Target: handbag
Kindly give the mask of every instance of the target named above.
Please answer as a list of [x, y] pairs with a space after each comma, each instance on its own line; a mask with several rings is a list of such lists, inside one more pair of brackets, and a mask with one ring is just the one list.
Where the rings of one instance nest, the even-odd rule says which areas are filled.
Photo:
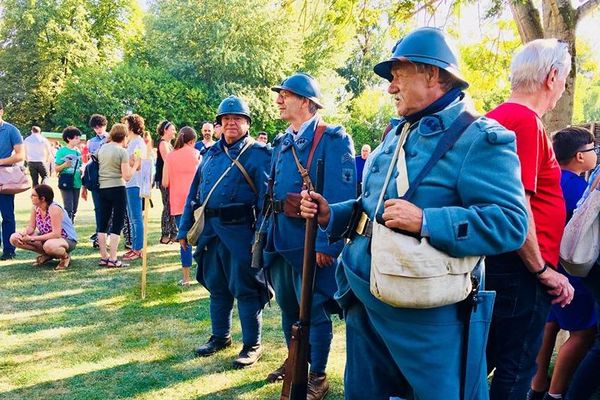
[[27, 177], [25, 174], [23, 167], [16, 165], [10, 166], [0, 166], [0, 194], [15, 194], [23, 192], [29, 189], [31, 186]]
[[587, 276], [594, 265], [600, 254], [600, 191], [592, 189], [589, 194], [580, 207], [578, 207], [572, 217], [566, 225], [560, 245], [560, 254], [561, 264], [568, 273], [574, 276], [581, 277]]
[[[460, 302], [467, 298], [472, 289], [471, 272], [483, 257], [476, 256], [453, 257], [433, 247], [425, 237], [417, 237], [393, 230], [378, 222], [376, 218], [373, 222], [371, 249], [370, 291], [379, 300], [395, 307], [423, 309], [439, 307]], [[403, 194], [402, 199], [409, 200], [422, 180], [435, 164], [453, 145], [464, 131], [475, 119], [473, 115], [463, 112], [440, 140], [430, 159], [409, 188], [403, 145], [410, 129], [410, 123], [405, 123], [402, 130], [379, 197], [375, 212], [376, 216], [383, 203], [383, 199], [394, 169], [398, 169], [396, 183], [399, 195]]]
[[[205, 225], [205, 218], [204, 211], [209, 200], [214, 191], [220, 183], [235, 165], [235, 161], [232, 162], [215, 183], [207, 195], [203, 203], [199, 207], [194, 210], [194, 222], [187, 234], [187, 239], [190, 244], [196, 245]], [[238, 155], [235, 160], [237, 161], [241, 156], [255, 141], [250, 137]]]
[[74, 189], [74, 185], [75, 173], [76, 173], [79, 162], [79, 160], [77, 160], [74, 167], [74, 171], [72, 174], [68, 173], [61, 173], [59, 174], [58, 185], [59, 189], [64, 190], [69, 190]]

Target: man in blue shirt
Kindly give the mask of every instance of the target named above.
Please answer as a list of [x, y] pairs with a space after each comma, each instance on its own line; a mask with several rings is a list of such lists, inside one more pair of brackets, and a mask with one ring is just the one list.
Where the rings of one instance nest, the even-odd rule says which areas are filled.
[[[3, 104], [0, 100], [0, 166], [11, 166], [24, 160], [24, 153], [22, 136], [17, 128], [11, 124], [3, 120], [4, 111]], [[1, 231], [2, 229], [2, 239], [3, 251], [0, 260], [8, 260], [14, 258], [15, 254], [15, 248], [10, 242], [10, 237], [15, 231], [14, 194], [0, 194], [0, 212], [2, 220]]]
[[[96, 135], [87, 141], [87, 145], [90, 157], [92, 155], [96, 156], [101, 146], [107, 141], [108, 135], [106, 131], [108, 120], [104, 115], [94, 114], [90, 118], [89, 125]], [[100, 206], [99, 192], [96, 190], [91, 191], [94, 208], [96, 227], [98, 226], [99, 220], [99, 204]], [[95, 232], [90, 238], [92, 240], [94, 248], [98, 248], [97, 235]], [[82, 193], [82, 197], [87, 201], [87, 190], [83, 186]]]
[[200, 153], [200, 154], [204, 154], [208, 148], [209, 148], [216, 143], [213, 140], [213, 136], [214, 128], [213, 124], [209, 122], [203, 122], [201, 129], [202, 140], [196, 142], [195, 147]]
[[367, 144], [364, 144], [361, 149], [361, 154], [355, 157], [356, 166], [357, 172], [357, 190], [358, 194], [362, 193], [362, 179], [364, 166], [366, 161], [368, 157], [371, 152], [371, 146]]

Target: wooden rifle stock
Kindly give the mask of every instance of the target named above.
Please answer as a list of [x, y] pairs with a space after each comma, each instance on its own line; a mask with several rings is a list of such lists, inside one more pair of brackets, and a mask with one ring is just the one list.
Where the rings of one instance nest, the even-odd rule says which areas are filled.
[[[301, 295], [299, 319], [291, 328], [291, 338], [285, 375], [280, 400], [306, 400], [309, 375], [308, 363], [310, 343], [309, 344], [311, 313], [316, 266], [316, 249], [317, 215], [314, 219], [306, 220], [305, 239], [303, 262]], [[315, 189], [317, 193], [323, 194], [323, 177], [324, 173], [323, 160], [319, 159], [317, 163], [317, 176]]]

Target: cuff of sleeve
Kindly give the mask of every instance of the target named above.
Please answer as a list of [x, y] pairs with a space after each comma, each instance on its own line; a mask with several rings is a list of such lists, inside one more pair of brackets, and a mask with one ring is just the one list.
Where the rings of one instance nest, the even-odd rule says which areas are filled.
[[428, 228], [427, 220], [425, 212], [425, 210], [423, 210], [422, 219], [422, 224], [421, 231], [420, 233], [422, 237], [429, 237], [430, 235], [429, 226]]

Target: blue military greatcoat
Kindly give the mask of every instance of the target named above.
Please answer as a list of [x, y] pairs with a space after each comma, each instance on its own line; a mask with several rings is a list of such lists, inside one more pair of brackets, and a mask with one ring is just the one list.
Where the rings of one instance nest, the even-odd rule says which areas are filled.
[[[317, 160], [323, 160], [324, 166], [323, 195], [335, 202], [356, 198], [356, 171], [352, 139], [341, 126], [328, 126], [315, 150], [309, 172], [312, 183], [316, 184]], [[301, 164], [306, 168], [309, 155], [319, 117], [315, 117], [304, 130], [300, 137], [294, 140], [292, 133], [287, 133], [275, 139], [273, 157], [271, 163], [271, 171], [273, 182], [273, 200], [278, 201], [285, 200], [287, 193], [301, 193], [303, 182], [292, 152], [292, 147], [295, 148]], [[305, 220], [301, 218], [292, 218], [280, 213], [272, 213], [268, 231], [265, 253], [265, 263], [267, 267], [278, 253], [300, 273], [302, 268], [305, 226]], [[336, 291], [333, 268], [317, 268], [316, 288], [326, 294], [332, 295]], [[342, 242], [330, 243], [324, 231], [318, 231], [316, 243], [316, 251], [338, 258], [343, 246]]]
[[[370, 238], [357, 234], [344, 248], [337, 274], [339, 289], [337, 297], [347, 312], [347, 335], [350, 339], [347, 363], [346, 394], [348, 399], [369, 398], [383, 381], [368, 383], [365, 378], [378, 367], [382, 375], [390, 371], [400, 370], [413, 388], [418, 399], [458, 398], [460, 381], [462, 326], [456, 304], [430, 309], [410, 309], [393, 307], [378, 300], [370, 293], [369, 284], [371, 263]], [[515, 135], [490, 119], [478, 118], [462, 135], [453, 147], [435, 165], [419, 186], [411, 201], [422, 209], [430, 244], [455, 257], [491, 255], [516, 250], [523, 244], [528, 228], [524, 193], [520, 179], [520, 165], [515, 150]], [[412, 126], [404, 147], [409, 181], [413, 181], [430, 157], [440, 139], [459, 114], [466, 109], [466, 101], [456, 100], [443, 110], [424, 117]], [[370, 219], [374, 219], [376, 206], [404, 121], [400, 122], [367, 159], [363, 175], [363, 193], [359, 203]], [[348, 224], [355, 200], [331, 205], [331, 217], [327, 230], [332, 240], [338, 239]], [[487, 398], [486, 367], [481, 361], [472, 373], [478, 383], [468, 386], [474, 391], [467, 398], [481, 400]], [[384, 200], [399, 198], [393, 178], [385, 193]], [[364, 352], [370, 352], [372, 357], [365, 357]]]
[[[246, 170], [256, 186], [258, 193], [254, 193], [238, 168], [234, 166], [212, 194], [207, 204], [207, 208], [217, 208], [236, 203], [253, 205], [256, 210], [256, 215], [260, 215], [263, 200], [266, 190], [271, 154], [271, 150], [262, 143], [254, 142], [250, 148], [246, 150], [239, 160]], [[193, 180], [186, 202], [179, 229], [177, 239], [185, 238], [194, 221], [193, 212], [195, 208], [203, 203], [213, 186], [226, 169], [230, 166], [231, 160], [224, 151], [225, 142], [222, 137], [218, 142], [207, 150]], [[222, 224], [218, 217], [205, 218], [205, 227], [197, 243], [198, 249], [204, 248], [214, 237], [218, 237], [235, 257], [239, 259], [240, 263], [249, 265], [251, 260], [251, 248], [255, 227], [251, 225], [236, 225]], [[251, 139], [248, 135], [229, 147], [229, 154], [232, 158], [236, 158], [246, 142]]]

